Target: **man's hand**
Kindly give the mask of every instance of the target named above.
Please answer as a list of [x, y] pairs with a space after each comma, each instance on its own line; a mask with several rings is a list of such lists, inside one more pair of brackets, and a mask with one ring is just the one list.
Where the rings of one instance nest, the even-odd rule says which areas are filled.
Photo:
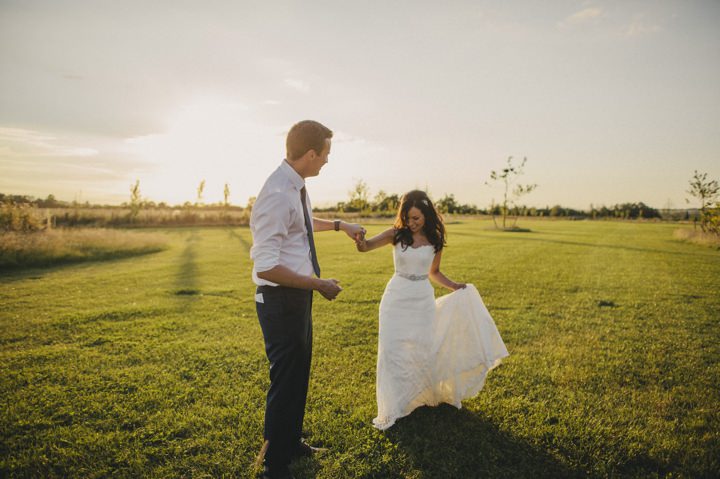
[[315, 289], [324, 297], [329, 300], [335, 299], [342, 289], [339, 284], [339, 281], [334, 279], [318, 279]]
[[357, 249], [358, 251], [363, 252], [366, 250], [367, 244], [364, 233], [360, 233], [356, 234], [354, 239], [356, 244]]
[[347, 234], [350, 239], [356, 240], [358, 235], [365, 235], [366, 231], [360, 224], [354, 224], [342, 222], [341, 225], [341, 229]]

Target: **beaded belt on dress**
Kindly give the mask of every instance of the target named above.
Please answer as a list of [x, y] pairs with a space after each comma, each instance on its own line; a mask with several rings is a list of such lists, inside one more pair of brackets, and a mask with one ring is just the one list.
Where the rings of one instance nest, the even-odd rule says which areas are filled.
[[398, 272], [395, 272], [396, 275], [412, 281], [418, 281], [425, 280], [429, 277], [428, 276], [427, 274], [421, 275], [410, 274]]

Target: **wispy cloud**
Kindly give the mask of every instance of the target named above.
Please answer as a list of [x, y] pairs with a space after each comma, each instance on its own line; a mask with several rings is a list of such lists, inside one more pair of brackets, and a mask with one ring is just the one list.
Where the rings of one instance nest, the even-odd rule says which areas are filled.
[[310, 89], [308, 84], [298, 79], [288, 78], [284, 80], [285, 85], [302, 93], [308, 93]]
[[562, 27], [576, 26], [585, 24], [596, 20], [602, 17], [604, 13], [602, 9], [598, 7], [588, 7], [572, 14], [563, 19], [559, 24]]
[[104, 138], [78, 138], [59, 133], [9, 127], [0, 127], [0, 169], [3, 173], [0, 177], [0, 191], [19, 194], [42, 196], [52, 193], [61, 198], [71, 198], [80, 190], [91, 193], [92, 200], [106, 201], [109, 196], [108, 191], [121, 191], [124, 187], [128, 173], [142, 167], [140, 162], [132, 158], [119, 156], [112, 148], [112, 142]]
[[662, 31], [662, 25], [655, 23], [651, 23], [640, 17], [633, 20], [631, 24], [626, 27], [623, 32], [625, 36], [632, 37], [648, 35], [656, 33]]
[[663, 30], [662, 25], [656, 21], [649, 20], [644, 13], [640, 13], [633, 16], [628, 24], [628, 18], [618, 18], [619, 12], [607, 12], [601, 8], [596, 6], [588, 6], [588, 7], [571, 14], [566, 17], [558, 23], [558, 27], [562, 29], [578, 29], [590, 26], [600, 27], [608, 33], [625, 37], [638, 37], [653, 34]]
[[95, 156], [99, 153], [96, 149], [82, 146], [69, 145], [56, 137], [31, 130], [15, 128], [0, 127], [0, 146], [5, 151], [17, 156], [37, 156], [70, 157], [88, 157]]

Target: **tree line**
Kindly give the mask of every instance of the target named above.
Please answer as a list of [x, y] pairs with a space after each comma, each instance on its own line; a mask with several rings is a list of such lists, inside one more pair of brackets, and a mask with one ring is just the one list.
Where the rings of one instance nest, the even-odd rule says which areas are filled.
[[[491, 171], [490, 180], [498, 183], [504, 188], [502, 203], [493, 202], [485, 208], [459, 202], [452, 193], [433, 200], [440, 213], [458, 215], [486, 215], [501, 219], [502, 229], [507, 229], [506, 218], [537, 217], [579, 219], [621, 219], [626, 220], [645, 219], [692, 220], [705, 232], [720, 234], [720, 184], [703, 173], [695, 172], [689, 183], [690, 187], [687, 192], [699, 206], [683, 210], [659, 210], [641, 202], [630, 202], [598, 207], [591, 204], [587, 211], [558, 205], [539, 207], [520, 204], [519, 199], [537, 188], [536, 184], [517, 184], [516, 180], [522, 174], [526, 159], [516, 165], [510, 156], [503, 169]], [[30, 223], [34, 208], [75, 210], [64, 212], [58, 225], [68, 226], [89, 225], [100, 222], [112, 226], [120, 226], [137, 223], [142, 211], [145, 224], [198, 224], [228, 221], [234, 224], [246, 223], [256, 198], [250, 197], [245, 207], [230, 204], [230, 188], [226, 182], [224, 189], [224, 201], [207, 205], [203, 201], [205, 179], [199, 183], [195, 203], [187, 201], [181, 205], [169, 205], [163, 202], [157, 203], [141, 196], [139, 180], [130, 186], [130, 200], [118, 206], [62, 201], [51, 194], [43, 199], [25, 195], [11, 195], [0, 193], [0, 230], [16, 229], [13, 225]], [[326, 208], [315, 208], [317, 212], [348, 213], [370, 216], [392, 217], [396, 214], [402, 195], [381, 190], [372, 197], [367, 182], [359, 179], [348, 193], [348, 199]], [[111, 211], [102, 218], [89, 215], [82, 217], [78, 212], [82, 209], [106, 209]], [[217, 211], [216, 218], [207, 215], [212, 211]], [[111, 210], [123, 210], [127, 212], [114, 214]], [[162, 217], [162, 211], [169, 211]]]
[[[557, 204], [552, 206], [538, 207], [522, 205], [506, 206], [509, 215], [525, 217], [552, 217], [582, 219], [651, 219], [656, 218], [661, 219], [670, 216], [670, 212], [663, 212], [642, 202], [632, 203], [628, 202], [607, 206], [594, 207], [592, 204], [588, 210], [575, 209]], [[389, 194], [382, 190], [377, 193], [373, 198], [357, 194], [358, 185], [351, 192], [349, 200], [339, 202], [332, 206], [315, 210], [326, 212], [337, 212], [358, 213], [362, 215], [371, 215], [388, 216], [396, 214], [401, 200], [401, 195], [395, 194]], [[472, 204], [465, 204], [458, 201], [453, 194], [447, 194], [433, 201], [437, 209], [443, 214], [476, 215], [493, 215], [502, 216], [504, 208], [502, 204], [492, 204], [485, 208]], [[683, 210], [682, 219], [690, 219], [691, 210]]]
[[[591, 205], [589, 210], [581, 210], [558, 205], [539, 207], [520, 205], [509, 208], [509, 213], [531, 217], [601, 218], [639, 219], [666, 218], [667, 213], [649, 206], [642, 202], [595, 207]], [[150, 201], [133, 201], [119, 205], [106, 205], [57, 200], [52, 194], [43, 199], [27, 195], [13, 195], [0, 193], [0, 203], [32, 206], [40, 208], [122, 208], [140, 211], [147, 208], [210, 208], [225, 207], [223, 203], [203, 205], [198, 205], [189, 202], [179, 205], [172, 205], [162, 202], [157, 203]], [[368, 214], [385, 213], [394, 215], [399, 207], [401, 194], [389, 194], [381, 190], [371, 199], [354, 197], [325, 208], [315, 208], [316, 211], [324, 212], [355, 213]], [[474, 204], [464, 204], [457, 201], [454, 194], [446, 194], [433, 202], [440, 212], [447, 214], [474, 215], [501, 215], [503, 205], [493, 204], [485, 208], [479, 207]], [[228, 207], [245, 209], [252, 206], [254, 198], [250, 198], [246, 206], [227, 205]], [[683, 210], [685, 219], [690, 219], [690, 215], [695, 209]]]

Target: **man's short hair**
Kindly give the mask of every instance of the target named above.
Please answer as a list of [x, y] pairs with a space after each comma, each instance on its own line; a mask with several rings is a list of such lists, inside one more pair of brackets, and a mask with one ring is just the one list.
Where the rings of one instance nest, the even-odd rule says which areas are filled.
[[318, 122], [310, 120], [305, 120], [297, 123], [292, 127], [288, 133], [286, 143], [287, 159], [293, 161], [298, 159], [310, 150], [314, 150], [319, 156], [325, 148], [325, 140], [332, 138], [333, 132], [322, 124]]

